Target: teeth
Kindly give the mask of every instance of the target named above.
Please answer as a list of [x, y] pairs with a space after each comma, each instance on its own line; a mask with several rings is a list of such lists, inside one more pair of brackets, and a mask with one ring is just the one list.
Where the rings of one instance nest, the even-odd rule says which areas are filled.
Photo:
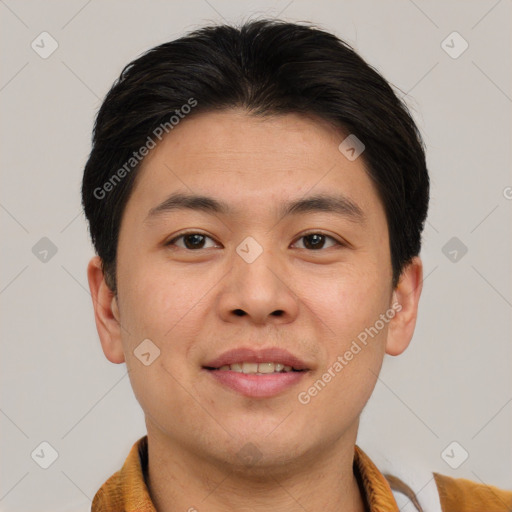
[[285, 372], [292, 372], [292, 366], [286, 366], [280, 363], [266, 362], [260, 363], [244, 362], [241, 363], [236, 363], [229, 365], [224, 365], [219, 368], [219, 370], [224, 371], [231, 370], [237, 372], [242, 372], [246, 374], [265, 374]]
[[258, 366], [258, 372], [261, 373], [273, 373], [275, 369], [275, 367], [274, 363], [260, 363], [256, 366]]
[[258, 371], [258, 363], [248, 363], [244, 362], [242, 365], [242, 369], [243, 373], [247, 374], [251, 374], [259, 372]]

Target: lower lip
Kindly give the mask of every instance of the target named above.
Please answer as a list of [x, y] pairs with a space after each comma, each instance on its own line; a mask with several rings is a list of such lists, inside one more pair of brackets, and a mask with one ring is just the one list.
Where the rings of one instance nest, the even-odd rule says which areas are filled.
[[229, 370], [206, 370], [221, 384], [241, 394], [249, 397], [260, 398], [272, 397], [295, 385], [303, 378], [308, 371], [275, 373], [269, 374], [246, 374]]

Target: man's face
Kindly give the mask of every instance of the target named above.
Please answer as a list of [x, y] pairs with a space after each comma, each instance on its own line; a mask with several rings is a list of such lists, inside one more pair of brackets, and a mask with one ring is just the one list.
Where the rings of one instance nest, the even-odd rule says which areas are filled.
[[[234, 464], [243, 453], [262, 466], [310, 456], [344, 438], [355, 442], [359, 415], [372, 392], [383, 360], [389, 324], [381, 317], [393, 306], [392, 272], [387, 224], [383, 207], [361, 158], [351, 161], [337, 148], [344, 137], [325, 123], [295, 114], [262, 119], [235, 110], [197, 115], [181, 122], [146, 158], [122, 219], [117, 260], [119, 337], [110, 342], [122, 347], [134, 392], [145, 413], [148, 432], [203, 458]], [[213, 211], [209, 208], [176, 208], [148, 213], [175, 193], [206, 196], [227, 205], [230, 212]], [[286, 204], [321, 195], [343, 198], [360, 208], [360, 217], [344, 207], [330, 212], [310, 205], [285, 214]], [[134, 353], [143, 340], [150, 340], [161, 351], [159, 356], [146, 366]], [[304, 371], [282, 372], [289, 358], [278, 350], [286, 351], [297, 360], [294, 365]], [[225, 363], [248, 363], [244, 370], [272, 373], [248, 375]], [[155, 352], [150, 348], [142, 359], [152, 360]], [[255, 361], [279, 364], [255, 367]], [[237, 349], [248, 350], [239, 354], [223, 355]]]

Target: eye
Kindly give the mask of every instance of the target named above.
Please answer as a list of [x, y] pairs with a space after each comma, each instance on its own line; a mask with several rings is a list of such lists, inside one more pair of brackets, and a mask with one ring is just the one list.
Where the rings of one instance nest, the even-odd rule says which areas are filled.
[[317, 250], [325, 248], [325, 240], [328, 239], [332, 240], [334, 243], [333, 245], [341, 246], [345, 245], [338, 241], [334, 238], [328, 235], [321, 233], [314, 232], [310, 233], [304, 235], [299, 238], [299, 240], [304, 239], [306, 243], [303, 243], [304, 247], [301, 248], [304, 248], [313, 250]]
[[[175, 246], [183, 249], [192, 250], [196, 250], [208, 248], [205, 244], [206, 239], [213, 241], [211, 237], [199, 232], [187, 232], [177, 236], [165, 243], [165, 246]], [[334, 237], [318, 232], [312, 232], [301, 236], [298, 240], [304, 239], [303, 247], [298, 247], [310, 250], [318, 250], [326, 248], [325, 244], [327, 239], [331, 241], [331, 246], [343, 246], [344, 244], [338, 241]], [[183, 246], [176, 242], [183, 240]]]
[[[205, 240], [207, 239], [214, 240], [208, 236], [198, 232], [187, 232], [180, 235], [165, 243], [165, 246], [176, 246], [180, 248], [192, 250], [208, 248], [205, 245]], [[184, 245], [179, 245], [175, 243], [181, 239], [183, 239]]]

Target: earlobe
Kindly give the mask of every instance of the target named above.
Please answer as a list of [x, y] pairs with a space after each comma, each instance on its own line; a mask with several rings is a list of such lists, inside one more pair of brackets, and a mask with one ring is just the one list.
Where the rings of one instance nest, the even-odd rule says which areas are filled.
[[393, 356], [400, 355], [408, 346], [412, 338], [415, 328], [418, 310], [419, 300], [421, 294], [423, 282], [423, 268], [421, 259], [416, 255], [404, 269], [400, 277], [399, 282], [393, 293], [392, 302], [391, 306], [396, 312], [392, 320], [389, 322], [386, 345], [386, 353]]
[[120, 315], [116, 298], [113, 293], [108, 287], [105, 281], [99, 256], [95, 256], [90, 260], [87, 270], [89, 286], [93, 303], [96, 325], [103, 351], [108, 360], [117, 364], [125, 362], [121, 338]]

